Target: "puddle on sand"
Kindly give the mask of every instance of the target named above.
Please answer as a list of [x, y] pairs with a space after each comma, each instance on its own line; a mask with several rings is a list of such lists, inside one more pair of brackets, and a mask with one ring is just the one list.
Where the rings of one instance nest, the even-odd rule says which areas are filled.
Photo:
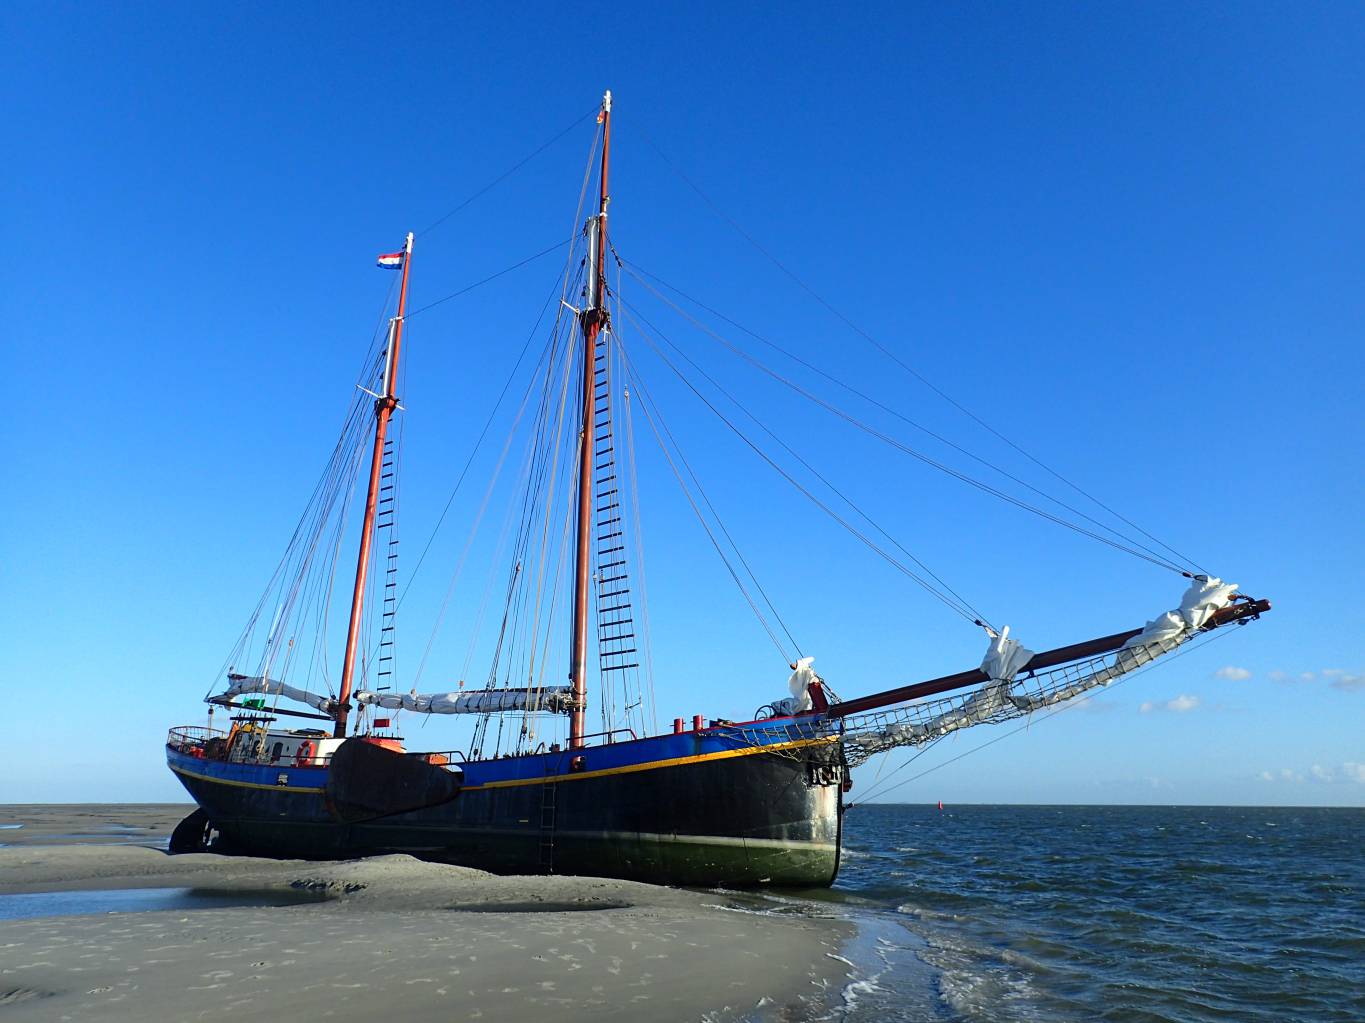
[[328, 901], [325, 894], [287, 890], [258, 890], [230, 891], [177, 887], [165, 888], [99, 890], [0, 895], [0, 920], [15, 920], [91, 914], [256, 907], [279, 907]]
[[168, 848], [170, 836], [150, 829], [114, 826], [105, 830], [85, 832], [34, 833], [20, 844], [32, 847], [79, 845], [125, 846], [140, 846], [161, 849]]

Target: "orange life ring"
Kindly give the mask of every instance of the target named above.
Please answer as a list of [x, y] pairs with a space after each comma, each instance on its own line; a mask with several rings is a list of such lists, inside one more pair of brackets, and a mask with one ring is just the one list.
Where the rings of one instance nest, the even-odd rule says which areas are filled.
[[312, 757], [316, 746], [310, 741], [306, 740], [296, 749], [295, 760], [295, 766], [304, 766]]

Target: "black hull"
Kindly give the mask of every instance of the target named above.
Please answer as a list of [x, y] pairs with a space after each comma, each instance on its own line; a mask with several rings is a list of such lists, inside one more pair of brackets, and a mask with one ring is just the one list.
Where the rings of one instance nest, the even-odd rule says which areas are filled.
[[505, 874], [548, 873], [614, 877], [677, 885], [753, 885], [828, 886], [839, 870], [843, 773], [835, 746], [789, 754], [761, 752], [585, 777], [547, 773], [545, 782], [473, 787], [436, 806], [365, 820], [345, 820], [323, 792], [242, 785], [179, 769], [175, 771], [232, 849], [248, 854], [305, 858], [344, 858], [398, 852]]

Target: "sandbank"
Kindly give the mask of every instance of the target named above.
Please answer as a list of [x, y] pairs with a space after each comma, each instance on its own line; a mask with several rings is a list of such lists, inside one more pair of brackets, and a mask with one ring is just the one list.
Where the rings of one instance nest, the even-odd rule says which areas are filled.
[[[0, 1006], [7, 1021], [153, 1021], [264, 1018], [347, 1020], [469, 1019], [537, 1021], [649, 1017], [653, 1020], [806, 1019], [819, 1015], [847, 977], [847, 965], [836, 957], [853, 932], [848, 923], [819, 911], [769, 913], [762, 898], [731, 893], [689, 891], [600, 878], [508, 877], [396, 855], [341, 862], [288, 861], [200, 854], [171, 856], [156, 848], [186, 808], [160, 807], [0, 807], [0, 822], [23, 821], [25, 828], [0, 831], [0, 896], [39, 892], [185, 888], [224, 897], [291, 893], [320, 900], [301, 904], [56, 916], [0, 921]], [[106, 824], [121, 825], [120, 838], [107, 844], [73, 844], [56, 836], [106, 832]]]

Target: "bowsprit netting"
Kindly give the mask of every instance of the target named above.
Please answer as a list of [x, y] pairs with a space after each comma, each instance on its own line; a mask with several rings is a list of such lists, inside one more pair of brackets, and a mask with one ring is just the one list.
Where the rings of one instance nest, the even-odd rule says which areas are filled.
[[804, 760], [814, 742], [839, 742], [846, 766], [857, 767], [876, 755], [898, 748], [926, 746], [958, 730], [985, 724], [1000, 724], [1075, 699], [1094, 689], [1101, 688], [1177, 649], [1198, 634], [1191, 630], [1181, 635], [1035, 672], [1013, 681], [993, 679], [964, 696], [946, 697], [850, 715], [840, 720], [820, 716], [780, 720], [767, 727], [735, 729], [732, 735], [737, 744], [761, 746], [768, 752]]
[[1192, 631], [1175, 638], [1165, 638], [1140, 646], [1037, 672], [1014, 681], [992, 680], [964, 697], [949, 697], [847, 717], [842, 738], [846, 764], [855, 767], [877, 754], [896, 748], [926, 745], [953, 732], [976, 725], [1003, 723], [1084, 695], [1150, 663], [1194, 638]]
[[[1103, 648], [1065, 648], [1038, 656], [1008, 637], [1008, 629], [993, 637], [979, 671], [921, 684], [840, 705], [836, 703], [812, 713], [810, 696], [823, 691], [823, 684], [810, 670], [808, 659], [797, 663], [790, 685], [794, 697], [768, 706], [773, 722], [767, 726], [737, 728], [733, 734], [736, 742], [763, 746], [768, 751], [804, 758], [813, 742], [839, 742], [846, 767], [858, 766], [873, 756], [900, 747], [923, 747], [964, 728], [1008, 721], [1073, 700], [1155, 662], [1201, 634], [1232, 624], [1246, 624], [1269, 606], [1236, 593], [1236, 586], [1211, 577], [1196, 575], [1178, 607], [1149, 621], [1144, 628], [1102, 640]], [[977, 684], [965, 695], [937, 696], [949, 689]]]

